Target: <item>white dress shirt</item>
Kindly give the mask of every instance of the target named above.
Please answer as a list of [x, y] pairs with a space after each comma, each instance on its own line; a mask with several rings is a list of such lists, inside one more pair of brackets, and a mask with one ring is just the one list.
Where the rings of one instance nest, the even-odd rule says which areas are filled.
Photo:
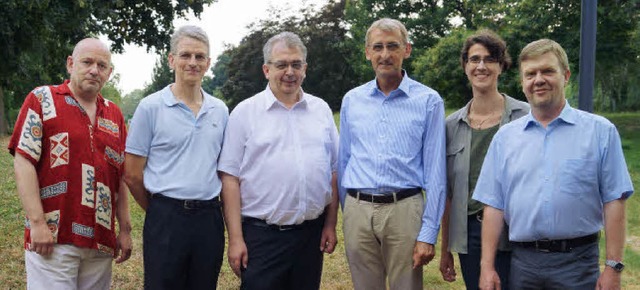
[[240, 179], [241, 215], [266, 220], [268, 224], [286, 225], [297, 224], [319, 217], [330, 202], [332, 193], [331, 181], [332, 173], [337, 170], [338, 135], [331, 110], [326, 102], [314, 96], [304, 93], [299, 101], [289, 110], [276, 98], [268, 86], [265, 90], [237, 105], [230, 115], [225, 134], [218, 170], [237, 177]]

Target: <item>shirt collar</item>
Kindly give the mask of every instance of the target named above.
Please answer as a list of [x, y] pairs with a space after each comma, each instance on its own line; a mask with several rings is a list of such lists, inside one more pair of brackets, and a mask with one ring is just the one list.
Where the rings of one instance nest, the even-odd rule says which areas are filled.
[[[276, 107], [274, 106], [279, 106], [283, 108], [286, 108], [283, 103], [278, 100], [273, 93], [268, 84], [263, 92], [263, 96], [262, 101], [263, 99], [264, 110], [268, 111], [270, 109]], [[292, 107], [292, 109], [299, 106], [302, 107], [306, 107], [308, 98], [302, 88], [300, 88], [301, 92], [301, 97], [299, 101]]]
[[[389, 97], [396, 96], [405, 96], [409, 97], [410, 96], [409, 91], [410, 93], [410, 82], [411, 80], [406, 72], [403, 68], [402, 72], [403, 76], [402, 80], [397, 89], [393, 90], [390, 94]], [[384, 94], [378, 89], [377, 84], [377, 77], [371, 82], [370, 83], [369, 88], [368, 88], [370, 96], [374, 96], [377, 94]], [[400, 90], [401, 94], [395, 93], [396, 94], [393, 93]]]
[[[58, 86], [59, 93], [66, 96], [71, 96], [77, 103], [77, 98], [73, 94], [69, 86], [70, 80], [66, 79], [62, 84]], [[102, 96], [99, 92], [96, 100], [98, 108], [102, 108], [104, 106], [109, 106], [109, 101], [102, 97]]]
[[[577, 112], [572, 108], [567, 100], [565, 100], [565, 105], [560, 114], [553, 120], [548, 124], [550, 125], [561, 122], [569, 124], [575, 124], [577, 120]], [[523, 118], [526, 118], [526, 122], [524, 124], [523, 130], [525, 130], [531, 126], [536, 125], [540, 126], [538, 122], [533, 115], [533, 109]]]
[[[174, 106], [180, 103], [171, 90], [171, 85], [173, 84], [168, 84], [162, 91], [162, 98], [165, 104], [165, 105], [170, 106], [168, 107]], [[207, 109], [215, 107], [215, 104], [212, 99], [209, 98], [207, 93], [201, 88], [200, 89], [201, 93], [203, 97], [203, 100], [201, 110], [203, 109]]]

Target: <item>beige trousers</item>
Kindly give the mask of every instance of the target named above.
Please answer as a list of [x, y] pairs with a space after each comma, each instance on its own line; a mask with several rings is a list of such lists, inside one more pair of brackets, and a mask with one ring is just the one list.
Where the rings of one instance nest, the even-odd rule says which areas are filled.
[[386, 290], [386, 279], [391, 290], [401, 290], [422, 289], [422, 267], [413, 270], [413, 251], [420, 228], [424, 205], [423, 195], [419, 194], [394, 203], [379, 204], [363, 201], [359, 201], [350, 196], [346, 196], [343, 214], [344, 218], [343, 225], [346, 253], [355, 290]]
[[111, 288], [112, 266], [113, 257], [93, 249], [81, 248], [71, 245], [54, 245], [54, 249], [52, 254], [48, 256], [42, 256], [34, 252], [25, 251], [25, 259], [27, 279], [27, 289], [45, 289], [56, 290], [60, 289], [69, 290], [107, 290]]

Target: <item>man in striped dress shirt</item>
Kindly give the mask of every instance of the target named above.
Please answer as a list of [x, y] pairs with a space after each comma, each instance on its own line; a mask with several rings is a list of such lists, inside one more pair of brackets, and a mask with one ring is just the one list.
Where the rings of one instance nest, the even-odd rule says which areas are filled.
[[377, 78], [350, 91], [344, 97], [341, 111], [339, 161], [338, 171], [340, 200], [343, 208], [345, 247], [355, 289], [386, 289], [386, 280], [390, 289], [422, 289], [422, 266], [431, 261], [435, 254], [434, 248], [444, 207], [445, 195], [445, 133], [443, 100], [436, 91], [411, 79], [402, 68], [402, 61], [410, 56], [411, 48], [404, 25], [396, 20], [386, 18], [374, 22], [366, 33], [366, 56], [371, 62]]

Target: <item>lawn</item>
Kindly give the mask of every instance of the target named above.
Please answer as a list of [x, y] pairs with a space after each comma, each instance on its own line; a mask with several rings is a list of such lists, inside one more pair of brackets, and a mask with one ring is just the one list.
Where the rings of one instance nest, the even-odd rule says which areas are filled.
[[[1, 138], [0, 143], [0, 210], [0, 279], [3, 289], [25, 289], [24, 254], [22, 247], [24, 217], [16, 191], [11, 157], [6, 150], [8, 138]], [[141, 236], [144, 214], [136, 204], [131, 205], [133, 228], [134, 249], [131, 259], [123, 264], [114, 265], [113, 289], [142, 289], [143, 274], [142, 261], [142, 241]], [[623, 275], [623, 289], [640, 289], [640, 199], [634, 195], [627, 203], [627, 217], [628, 221], [627, 244], [625, 251], [625, 263], [627, 267]], [[622, 137], [622, 144], [636, 190], [640, 185], [640, 113], [618, 113], [605, 116], [617, 125]], [[352, 289], [349, 272], [342, 242], [341, 223], [338, 232], [340, 242], [334, 254], [325, 256], [322, 289]], [[443, 282], [438, 270], [439, 246], [437, 246], [436, 258], [424, 268], [424, 289], [464, 289], [462, 278], [458, 273], [458, 281], [451, 283]], [[239, 289], [239, 279], [235, 277], [225, 261], [220, 275], [218, 289]], [[603, 239], [601, 239], [601, 249], [604, 249]]]

